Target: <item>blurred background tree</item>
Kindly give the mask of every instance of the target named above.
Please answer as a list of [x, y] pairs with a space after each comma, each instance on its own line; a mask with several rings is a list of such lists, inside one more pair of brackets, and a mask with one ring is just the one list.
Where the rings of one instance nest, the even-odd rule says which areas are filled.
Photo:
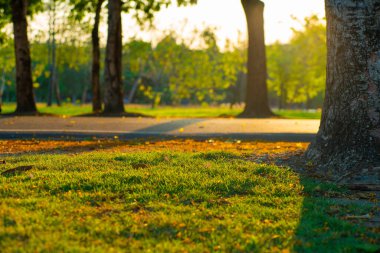
[[[147, 104], [153, 107], [160, 105], [215, 105], [226, 104], [240, 106], [244, 104], [247, 52], [247, 42], [244, 38], [237, 41], [225, 41], [221, 47], [218, 43], [217, 28], [204, 26], [193, 31], [191, 37], [183, 37], [181, 31], [159, 31], [149, 26], [149, 20], [156, 11], [150, 14], [143, 11], [143, 5], [123, 5], [124, 10], [131, 12], [142, 24], [148, 24], [148, 29], [157, 34], [159, 39], [152, 41], [134, 37], [123, 42], [122, 59], [122, 86], [124, 103]], [[271, 108], [290, 109], [319, 109], [323, 101], [326, 61], [326, 49], [325, 20], [312, 16], [300, 22], [303, 26], [293, 30], [293, 35], [288, 43], [275, 43], [267, 46], [268, 81], [269, 101]], [[57, 0], [60, 9], [64, 10], [56, 21], [56, 55], [57, 81], [63, 101], [79, 105], [93, 102], [94, 92], [92, 77], [93, 61], [93, 43], [91, 35], [94, 25], [96, 1]], [[29, 27], [32, 59], [32, 80], [37, 102], [48, 102], [49, 82], [51, 76], [51, 70], [49, 60], [49, 31], [36, 27]], [[1, 24], [0, 62], [2, 67], [0, 71], [0, 96], [6, 102], [16, 102], [15, 71], [12, 31], [8, 17]], [[105, 51], [104, 37], [99, 35], [99, 58]], [[99, 60], [99, 85], [104, 80], [103, 71], [104, 65]], [[48, 18], [48, 10], [46, 5], [40, 5], [41, 15]], [[99, 26], [104, 25], [105, 20], [100, 17], [105, 14], [100, 13]], [[78, 8], [75, 12], [72, 8]]]
[[[42, 11], [42, 0], [33, 0], [29, 1], [25, 0], [0, 0], [0, 28], [4, 28], [8, 24], [12, 24], [13, 29], [15, 64], [16, 88], [17, 105], [16, 110], [17, 113], [37, 113], [33, 89], [33, 84], [31, 67], [30, 46], [28, 35], [28, 16], [31, 16], [37, 12]], [[0, 33], [0, 43], [6, 35], [2, 30]]]
[[307, 109], [316, 108], [320, 108], [322, 104], [326, 78], [326, 29], [325, 22], [316, 16], [312, 16], [307, 18], [303, 21], [301, 29], [293, 29], [293, 36], [288, 44], [284, 44], [276, 43], [267, 47], [268, 59], [268, 84], [272, 97], [274, 95], [278, 97], [278, 108], [283, 109], [290, 107], [301, 107]]

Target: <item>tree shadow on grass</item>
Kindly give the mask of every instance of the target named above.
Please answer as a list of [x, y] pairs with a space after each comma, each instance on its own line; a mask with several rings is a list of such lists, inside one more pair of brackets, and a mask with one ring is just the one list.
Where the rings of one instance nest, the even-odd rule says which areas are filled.
[[268, 164], [273, 164], [277, 166], [288, 167], [298, 174], [303, 188], [303, 201], [300, 213], [300, 220], [295, 232], [295, 243], [292, 251], [300, 252], [380, 252], [380, 219], [379, 192], [373, 192], [353, 191], [346, 188], [345, 186], [326, 181], [318, 175], [314, 173], [312, 169], [308, 168], [302, 151], [298, 151], [293, 153], [289, 152], [280, 154], [259, 156], [250, 158], [253, 162]]
[[151, 116], [140, 113], [132, 113], [128, 112], [120, 113], [108, 113], [100, 112], [96, 112], [94, 113], [89, 113], [72, 116], [73, 117], [99, 117], [118, 118], [122, 117], [129, 118], [138, 117], [147, 118], [154, 118]]
[[354, 197], [359, 193], [351, 192], [335, 184], [325, 183], [305, 176], [301, 176], [301, 182], [304, 187], [304, 198], [301, 211], [300, 221], [295, 233], [295, 244], [293, 248], [295, 252], [379, 252], [380, 248], [379, 223], [372, 223], [368, 226], [367, 219], [361, 217], [372, 217], [379, 207], [376, 203], [369, 200], [365, 200]]
[[22, 116], [28, 116], [43, 117], [47, 117], [45, 116], [52, 117], [57, 117], [61, 116], [59, 115], [48, 113], [35, 112], [29, 113], [21, 113], [14, 112], [10, 113], [0, 113], [0, 119], [5, 118], [10, 118]]
[[[68, 139], [54, 140], [47, 140], [42, 142], [35, 140], [30, 139], [14, 143], [7, 144], [4, 140], [2, 144], [5, 146], [10, 145], [7, 147], [10, 152], [0, 154], [0, 157], [11, 156], [26, 155], [49, 154], [74, 154], [90, 152], [99, 151], [105, 151], [123, 146], [128, 146], [125, 142], [114, 140], [103, 140], [100, 142], [95, 141], [97, 140], [78, 141]], [[134, 143], [140, 143], [137, 139]], [[132, 146], [136, 144], [130, 143], [129, 145]]]
[[[203, 121], [203, 119], [182, 119], [180, 120], [173, 120], [139, 129], [129, 134], [117, 133], [102, 134], [90, 133], [53, 133], [42, 133], [38, 134], [30, 133], [17, 133], [13, 134], [4, 133], [4, 140], [15, 140], [17, 145], [21, 146], [19, 152], [4, 153], [3, 156], [11, 155], [30, 154], [46, 154], [48, 153], [57, 154], [80, 153], [98, 151], [104, 151], [124, 146], [127, 147], [132, 147], [138, 144], [145, 143], [151, 141], [186, 139], [173, 135], [169, 135], [166, 133], [178, 130], [178, 135], [181, 134], [180, 130], [186, 126], [198, 123]], [[55, 144], [43, 146], [49, 142], [39, 142], [38, 139], [49, 141]], [[16, 140], [22, 140], [18, 144]], [[12, 150], [11, 145], [8, 150]]]
[[245, 119], [287, 119], [287, 118], [274, 113], [272, 115], [259, 117], [257, 116], [245, 116], [240, 113], [238, 114], [221, 114], [217, 117], [220, 118], [228, 118]]
[[[120, 113], [107, 113], [100, 112], [96, 113], [88, 113], [76, 115], [68, 116], [71, 117], [100, 117], [119, 118], [123, 117], [125, 118], [132, 117], [153, 118], [152, 116], [147, 115], [140, 113], [132, 113], [128, 112]], [[28, 116], [43, 117], [47, 116], [52, 117], [59, 117], [66, 116], [68, 115], [61, 114], [45, 113], [39, 112], [25, 113], [21, 113], [13, 112], [11, 113], [0, 113], [0, 118], [9, 118], [21, 116]]]
[[197, 124], [204, 121], [204, 119], [180, 119], [176, 120], [173, 120], [159, 124], [155, 124], [155, 125], [144, 128], [134, 131], [134, 133], [145, 133], [150, 132], [148, 133], [164, 134], [169, 132], [178, 130], [182, 129], [187, 126], [195, 124]]
[[[380, 230], [378, 197], [375, 192], [369, 192], [351, 191], [344, 186], [333, 182], [329, 182], [313, 173], [312, 169], [308, 169], [304, 170], [306, 163], [302, 156], [304, 155], [289, 158], [290, 167], [300, 175], [300, 181], [304, 188], [303, 193], [304, 197], [301, 212], [300, 221], [295, 234], [296, 242], [294, 246], [294, 251], [299, 252], [379, 252], [380, 248]], [[296, 161], [291, 165], [292, 158]]]

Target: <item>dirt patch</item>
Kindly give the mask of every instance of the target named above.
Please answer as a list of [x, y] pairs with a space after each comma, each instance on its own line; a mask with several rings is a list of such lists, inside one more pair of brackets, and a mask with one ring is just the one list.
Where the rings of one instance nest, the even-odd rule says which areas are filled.
[[283, 154], [288, 154], [291, 156], [294, 154], [302, 154], [307, 147], [309, 143], [268, 142], [248, 142], [237, 140], [209, 140], [205, 141], [185, 140], [169, 140], [165, 141], [153, 140], [144, 140], [120, 141], [115, 135], [115, 140], [90, 140], [86, 141], [56, 140], [52, 141], [38, 140], [8, 140], [0, 141], [0, 154], [5, 155], [13, 154], [36, 153], [75, 153], [104, 151], [111, 152], [128, 152], [151, 151], [164, 151], [168, 150], [173, 151], [191, 152], [222, 151], [238, 152], [248, 157], [261, 157], [265, 155], [275, 157], [286, 156]]

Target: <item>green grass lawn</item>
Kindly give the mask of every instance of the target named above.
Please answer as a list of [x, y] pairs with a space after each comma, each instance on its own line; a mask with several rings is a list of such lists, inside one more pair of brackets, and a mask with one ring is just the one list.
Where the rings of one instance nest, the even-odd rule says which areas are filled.
[[172, 151], [110, 152], [102, 151], [86, 153], [49, 154], [43, 153], [2, 156], [8, 163], [0, 166], [1, 171], [23, 165], [33, 165], [34, 169], [23, 174], [12, 176], [0, 176], [0, 252], [218, 252], [374, 252], [380, 248], [375, 246], [379, 239], [379, 235], [365, 229], [359, 224], [352, 224], [340, 218], [346, 215], [367, 214], [371, 208], [352, 205], [339, 205], [327, 196], [343, 195], [346, 191], [334, 186], [300, 178], [298, 174], [288, 169], [269, 165], [261, 165], [248, 161], [243, 155], [236, 152], [184, 152]]
[[[91, 113], [92, 109], [93, 108], [89, 105], [85, 105], [81, 106], [79, 105], [65, 104], [64, 105], [59, 107], [59, 106], [54, 105], [50, 107], [47, 107], [46, 104], [38, 103], [37, 105], [39, 113], [44, 113], [56, 115], [77, 116], [83, 114], [87, 114]], [[16, 104], [12, 103], [6, 103], [2, 105], [2, 113], [10, 113], [14, 112], [16, 108]]]
[[[215, 107], [177, 107], [161, 106], [155, 109], [152, 109], [148, 106], [130, 105], [126, 105], [126, 111], [133, 113], [138, 113], [154, 117], [179, 117], [198, 118], [211, 117], [209, 118], [218, 117], [234, 117], [242, 112], [242, 108], [235, 108], [231, 109], [227, 106]], [[57, 115], [76, 116], [91, 113], [91, 105], [79, 105], [65, 104], [60, 107], [56, 106], [48, 107], [44, 104], [38, 104], [38, 108], [41, 113], [45, 113]], [[319, 119], [322, 113], [318, 112], [313, 112], [298, 110], [276, 110], [275, 113], [282, 117], [292, 119]], [[7, 103], [3, 105], [3, 113], [10, 113], [15, 111], [15, 103]]]

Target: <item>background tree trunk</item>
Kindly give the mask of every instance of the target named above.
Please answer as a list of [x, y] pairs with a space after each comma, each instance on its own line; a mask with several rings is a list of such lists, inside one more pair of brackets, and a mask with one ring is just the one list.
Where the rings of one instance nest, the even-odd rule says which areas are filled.
[[37, 112], [34, 96], [33, 89], [33, 85], [31, 67], [30, 49], [29, 44], [27, 33], [27, 21], [26, 17], [27, 7], [27, 0], [11, 0], [12, 15], [12, 19], [14, 32], [14, 41], [16, 64], [16, 90], [17, 104], [16, 113], [33, 113]]
[[[326, 0], [327, 34], [327, 44], [328, 52], [326, 92], [320, 128], [315, 141], [310, 146], [305, 156], [318, 164], [320, 172], [332, 179], [338, 179], [343, 182], [367, 181], [373, 179], [379, 180], [378, 174], [379, 158], [380, 130], [380, 45], [379, 41], [380, 35], [380, 2], [376, 0], [365, 0], [361, 1], [351, 0]], [[377, 173], [377, 178], [372, 175]]]
[[86, 104], [87, 96], [87, 94], [88, 88], [86, 84], [83, 88], [81, 99], [81, 105], [82, 105]]
[[[54, 67], [55, 71], [54, 72], [54, 78], [53, 82], [54, 84], [54, 88], [56, 99], [57, 106], [61, 106], [62, 104], [60, 92], [59, 79], [57, 69], [55, 65]], [[54, 55], [54, 59], [55, 61], [55, 57]]]
[[283, 82], [281, 82], [280, 85], [280, 92], [279, 101], [280, 101], [279, 105], [279, 109], [281, 110], [285, 108], [287, 96], [285, 87], [285, 83]]
[[130, 104], [132, 103], [138, 87], [141, 81], [141, 74], [139, 74], [139, 75], [135, 81], [134, 82], [131, 90], [128, 96], [128, 103]]
[[95, 16], [94, 26], [92, 32], [92, 55], [93, 53], [92, 62], [92, 91], [93, 95], [92, 102], [92, 108], [93, 112], [100, 112], [102, 109], [101, 95], [100, 86], [100, 57], [99, 34], [99, 28], [101, 8], [104, 0], [98, 0], [96, 5]]
[[4, 91], [5, 87], [5, 68], [3, 65], [2, 72], [1, 82], [0, 91], [0, 113], [2, 112], [3, 96]]
[[244, 111], [240, 116], [243, 117], [268, 117], [273, 115], [269, 107], [268, 100], [267, 85], [266, 83], [267, 77], [266, 56], [264, 34], [264, 20], [263, 15], [264, 7], [264, 3], [259, 0], [241, 0], [246, 15], [248, 30], [248, 60], [247, 67], [248, 71], [247, 78], [246, 97], [245, 101], [246, 103]]
[[60, 88], [58, 81], [57, 64], [57, 60], [56, 31], [56, 21], [57, 17], [56, 8], [56, 0], [50, 0], [48, 8], [49, 8], [49, 39], [48, 43], [49, 43], [48, 47], [50, 71], [50, 77], [48, 91], [48, 98], [47, 105], [50, 106], [52, 105], [54, 97], [55, 95], [57, 106], [61, 106]]
[[105, 94], [104, 101], [105, 105], [104, 112], [109, 113], [120, 113], [124, 112], [123, 98], [122, 87], [122, 64], [121, 60], [122, 56], [122, 49], [121, 8], [121, 4], [122, 4], [120, 0], [110, 0], [108, 3], [108, 34], [106, 50], [105, 69]]
[[52, 59], [51, 55], [52, 51], [51, 34], [51, 19], [49, 16], [49, 36], [47, 44], [48, 50], [48, 64], [50, 72], [49, 80], [48, 85], [47, 104], [48, 107], [52, 106], [53, 100], [53, 84], [51, 76], [52, 76], [52, 64], [51, 59]]

